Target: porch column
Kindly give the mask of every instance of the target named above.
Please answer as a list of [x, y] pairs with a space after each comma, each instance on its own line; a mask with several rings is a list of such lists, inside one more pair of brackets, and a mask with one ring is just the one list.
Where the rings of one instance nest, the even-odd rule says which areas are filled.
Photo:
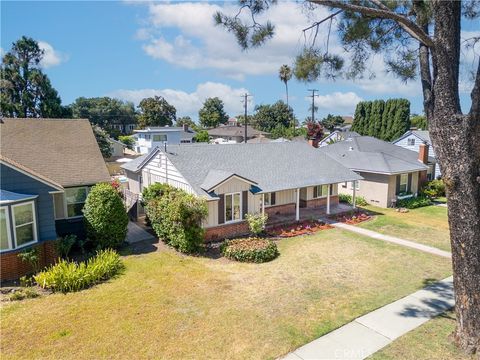
[[330, 213], [330, 198], [331, 184], [328, 184], [327, 195], [327, 207], [326, 212], [328, 216]]
[[265, 195], [266, 194], [262, 193], [262, 215], [266, 214], [265, 213]]
[[355, 210], [356, 206], [356, 181], [354, 181], [353, 184], [353, 192], [352, 201], [352, 205]]
[[299, 221], [300, 217], [300, 206], [299, 208], [300, 202], [300, 190], [298, 187], [296, 190], [296, 221]]

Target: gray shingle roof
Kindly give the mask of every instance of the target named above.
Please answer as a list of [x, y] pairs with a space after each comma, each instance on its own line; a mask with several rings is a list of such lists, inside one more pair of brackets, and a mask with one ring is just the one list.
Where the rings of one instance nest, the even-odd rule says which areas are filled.
[[[257, 183], [257, 192], [270, 192], [316, 185], [342, 182], [361, 179], [359, 175], [349, 170], [337, 162], [305, 143], [293, 142], [284, 142], [273, 143], [247, 144], [214, 145], [204, 144], [180, 145], [169, 145], [167, 152], [168, 158], [189, 183], [197, 194], [215, 198], [215, 194], [208, 193], [204, 188], [216, 181], [227, 174], [234, 174]], [[162, 150], [156, 147], [151, 154]], [[123, 166], [131, 165], [131, 161]]]
[[391, 174], [407, 172], [427, 170], [428, 168], [418, 160], [418, 153], [369, 136], [354, 137], [347, 141], [339, 142], [319, 148], [318, 150], [352, 170], [379, 173]]
[[125, 169], [129, 171], [136, 172], [140, 170], [139, 166], [149, 154], [145, 154], [143, 155], [138, 157], [130, 161], [125, 163], [126, 164], [121, 165], [121, 168]]

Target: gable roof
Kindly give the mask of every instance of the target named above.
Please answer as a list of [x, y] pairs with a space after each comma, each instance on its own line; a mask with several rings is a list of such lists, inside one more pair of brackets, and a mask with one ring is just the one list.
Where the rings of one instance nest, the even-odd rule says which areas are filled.
[[0, 152], [4, 158], [8, 159], [30, 173], [48, 180], [58, 186], [65, 187], [87, 185], [109, 181], [110, 177], [89, 122], [85, 119], [47, 119], [31, 118], [27, 119], [15, 118], [3, 118], [0, 124]]
[[423, 130], [409, 130], [399, 138], [391, 142], [394, 143], [394, 144], [401, 140], [402, 140], [411, 135], [415, 136], [420, 140], [432, 146], [431, 137], [430, 139], [429, 131]]
[[[294, 142], [269, 142], [271, 143], [244, 144], [232, 144], [227, 146], [207, 144], [173, 145], [168, 146], [166, 155], [175, 167], [192, 187], [196, 194], [212, 199], [217, 199], [216, 195], [208, 191], [218, 183], [233, 175], [243, 178], [245, 181], [258, 184], [255, 187], [256, 192], [269, 192], [362, 179], [362, 177], [346, 168], [306, 143]], [[151, 159], [163, 149], [157, 147], [146, 156], [142, 160], [132, 171], [139, 171]], [[121, 167], [133, 169], [131, 162]]]
[[213, 169], [214, 170], [209, 170], [200, 187], [204, 190], [208, 192], [212, 191], [215, 188], [219, 186], [230, 179], [236, 177], [246, 182], [256, 185], [257, 183], [251, 180], [245, 178], [234, 173], [230, 171], [226, 171]]
[[352, 170], [385, 174], [394, 174], [417, 171], [427, 170], [429, 168], [418, 160], [418, 153], [372, 137], [366, 136], [357, 136], [345, 141], [339, 142], [319, 148], [318, 150]]

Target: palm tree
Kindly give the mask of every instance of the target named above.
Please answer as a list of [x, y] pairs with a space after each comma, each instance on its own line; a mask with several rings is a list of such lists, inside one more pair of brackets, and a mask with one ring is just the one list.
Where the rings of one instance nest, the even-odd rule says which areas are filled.
[[289, 105], [288, 96], [288, 82], [292, 77], [292, 72], [291, 68], [287, 65], [282, 65], [279, 70], [279, 77], [282, 82], [284, 82], [286, 89], [286, 100], [287, 106]]

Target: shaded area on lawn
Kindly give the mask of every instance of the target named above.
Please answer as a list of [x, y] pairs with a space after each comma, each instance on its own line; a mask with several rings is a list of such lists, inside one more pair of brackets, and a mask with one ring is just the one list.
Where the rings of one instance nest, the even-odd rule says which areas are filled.
[[168, 249], [161, 251], [125, 257], [126, 271], [121, 277], [85, 291], [63, 295], [59, 294], [1, 306], [2, 355], [6, 358], [68, 358], [83, 359], [107, 357], [112, 358], [210, 358], [253, 359], [276, 358], [364, 314], [404, 296], [422, 287], [425, 280], [445, 278], [451, 272], [449, 260], [338, 230], [333, 229], [308, 236], [280, 240], [278, 244], [281, 255], [273, 261], [259, 265], [233, 262], [225, 259], [215, 259], [182, 255]]

